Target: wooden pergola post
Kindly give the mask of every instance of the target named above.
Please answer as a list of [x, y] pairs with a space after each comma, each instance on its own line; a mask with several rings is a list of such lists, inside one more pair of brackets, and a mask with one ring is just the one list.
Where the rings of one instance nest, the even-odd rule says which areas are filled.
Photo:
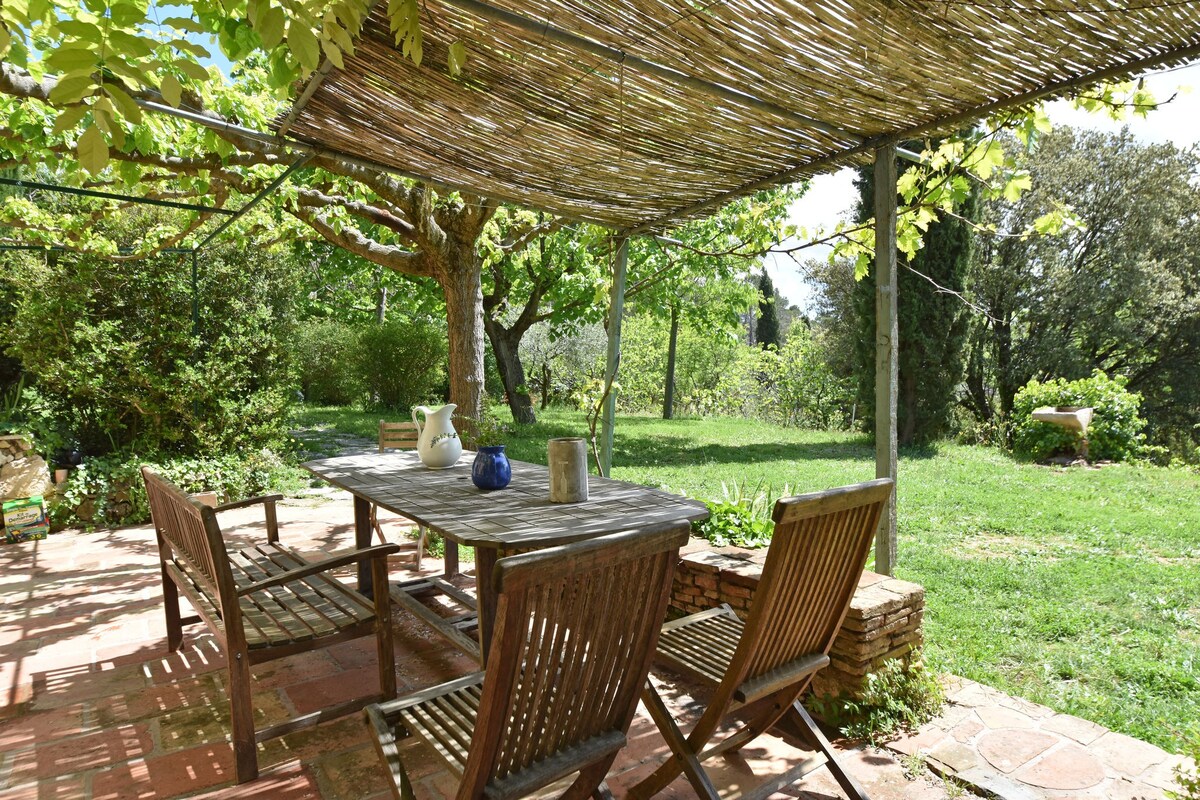
[[[898, 342], [896, 258], [897, 188], [896, 149], [894, 145], [884, 145], [875, 150], [874, 175], [875, 207], [875, 280], [876, 335], [875, 414], [876, 476], [897, 479], [898, 442], [897, 405], [898, 383]], [[875, 572], [887, 575], [893, 575], [897, 552], [897, 525], [895, 486], [881, 518], [875, 545]]]
[[608, 477], [611, 471], [613, 446], [614, 442], [616, 397], [612, 389], [619, 365], [620, 357], [621, 335], [628, 255], [628, 237], [621, 237], [615, 241], [614, 271], [610, 294], [610, 305], [607, 323], [607, 355], [605, 375], [605, 397], [603, 410], [602, 435], [600, 446], [600, 471], [603, 476]]

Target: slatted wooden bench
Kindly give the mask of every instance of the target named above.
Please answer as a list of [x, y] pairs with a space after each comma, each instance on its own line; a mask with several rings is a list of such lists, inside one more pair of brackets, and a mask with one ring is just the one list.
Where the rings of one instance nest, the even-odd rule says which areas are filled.
[[[160, 554], [169, 652], [177, 650], [183, 642], [183, 626], [204, 621], [215, 637], [228, 660], [232, 735], [239, 784], [258, 777], [256, 744], [358, 710], [368, 704], [397, 696], [388, 592], [380, 591], [371, 601], [327, 574], [329, 570], [369, 560], [375, 586], [387, 586], [387, 556], [400, 550], [397, 544], [384, 544], [312, 563], [279, 541], [275, 504], [281, 496], [255, 498], [214, 508], [186, 494], [147, 468], [142, 468]], [[250, 692], [250, 666], [367, 635], [376, 636], [381, 693], [350, 700], [255, 732]], [[227, 550], [217, 519], [217, 512], [258, 504], [264, 505], [267, 542], [241, 550]], [[187, 597], [197, 615], [182, 618], [179, 595]]]

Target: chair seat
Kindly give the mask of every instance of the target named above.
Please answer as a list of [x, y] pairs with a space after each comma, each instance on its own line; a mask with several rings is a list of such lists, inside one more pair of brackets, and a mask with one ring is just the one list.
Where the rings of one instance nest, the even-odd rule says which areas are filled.
[[461, 776], [464, 772], [482, 695], [483, 672], [480, 672], [436, 686], [407, 698], [379, 705], [378, 712], [384, 724], [373, 731], [382, 752], [391, 752], [396, 742], [405, 737], [405, 732], [422, 740], [431, 746], [455, 774]]
[[701, 612], [670, 622], [663, 626], [657, 648], [657, 655], [676, 669], [693, 674], [712, 685], [720, 684], [732, 661], [744, 628], [744, 623], [728, 605]]
[[[239, 599], [247, 645], [252, 650], [311, 640], [339, 633], [372, 621], [375, 607], [365, 597], [326, 575], [318, 574], [248, 595]], [[265, 579], [304, 565], [304, 560], [292, 549], [277, 542], [227, 553], [235, 587], [239, 589], [256, 581]], [[224, 623], [215, 607], [202, 591], [198, 591], [188, 598], [202, 605], [205, 612], [223, 627]]]

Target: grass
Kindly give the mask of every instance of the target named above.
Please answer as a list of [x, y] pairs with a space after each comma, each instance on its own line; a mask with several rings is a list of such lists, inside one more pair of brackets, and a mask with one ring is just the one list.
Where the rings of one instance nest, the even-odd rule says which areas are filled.
[[[1200, 475], [1186, 470], [1118, 465], [1098, 470], [1062, 470], [1017, 463], [997, 450], [948, 444], [901, 454], [898, 492], [899, 548], [897, 576], [927, 587], [926, 656], [935, 666], [1176, 751], [1182, 748], [1188, 726], [1200, 724]], [[613, 476], [704, 498], [721, 498], [721, 484], [768, 488], [775, 497], [787, 486], [797, 494], [875, 477], [871, 440], [854, 434], [779, 429], [761, 422], [724, 419], [665, 421], [649, 417], [621, 417], [617, 425]], [[548, 437], [586, 434], [584, 418], [578, 413], [553, 409], [507, 437], [510, 456], [544, 464]], [[299, 424], [324, 424], [373, 439], [379, 417], [338, 409], [306, 409]]]

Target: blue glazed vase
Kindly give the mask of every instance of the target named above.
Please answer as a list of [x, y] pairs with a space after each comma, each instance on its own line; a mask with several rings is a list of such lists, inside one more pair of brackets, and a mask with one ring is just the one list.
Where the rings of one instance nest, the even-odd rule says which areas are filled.
[[479, 447], [472, 469], [472, 481], [478, 488], [486, 490], [502, 489], [509, 485], [511, 478], [511, 467], [506, 455], [504, 445]]

